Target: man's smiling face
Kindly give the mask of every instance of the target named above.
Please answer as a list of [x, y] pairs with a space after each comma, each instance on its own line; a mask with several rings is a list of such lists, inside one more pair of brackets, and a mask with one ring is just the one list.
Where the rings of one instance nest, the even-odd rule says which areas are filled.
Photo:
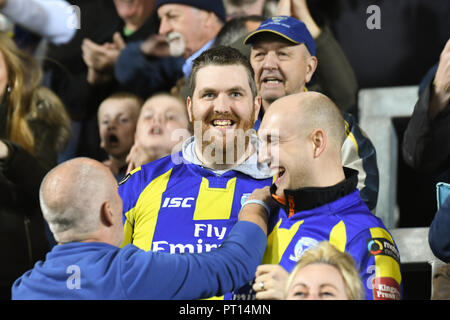
[[316, 66], [315, 61], [311, 64], [311, 59], [315, 60], [315, 57], [311, 57], [307, 49], [304, 44], [295, 44], [277, 35], [270, 33], [261, 33], [253, 44], [252, 47], [250, 59], [252, 67], [255, 73], [255, 80], [257, 85], [258, 93], [262, 99], [270, 104], [277, 99], [287, 95], [304, 91], [305, 85], [311, 78]]
[[[238, 136], [247, 135], [253, 127], [259, 111], [259, 106], [257, 98], [254, 99], [250, 86], [246, 69], [241, 65], [209, 65], [199, 69], [196, 75], [196, 82], [195, 89], [191, 97], [188, 98], [188, 110], [190, 119], [193, 123], [194, 127], [194, 134], [198, 142], [202, 142], [202, 152], [214, 149], [215, 153], [219, 152], [225, 157], [227, 152], [236, 152], [237, 148], [247, 148], [248, 142], [247, 140], [243, 146], [235, 144], [240, 141]], [[199, 130], [198, 123], [201, 123], [201, 130]]]

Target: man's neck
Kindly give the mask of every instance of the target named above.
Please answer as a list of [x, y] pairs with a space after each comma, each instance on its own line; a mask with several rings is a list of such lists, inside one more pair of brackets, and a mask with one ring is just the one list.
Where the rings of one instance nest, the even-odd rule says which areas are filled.
[[[195, 148], [194, 150], [195, 154], [200, 162], [206, 167], [215, 170], [230, 170], [242, 164], [254, 154], [256, 150], [254, 146], [249, 142], [247, 147], [246, 147], [245, 151], [240, 154], [233, 154], [233, 159], [229, 164], [227, 154], [222, 154], [219, 164], [218, 160], [219, 160], [217, 156], [211, 157], [207, 156], [203, 156], [203, 153], [201, 149], [202, 145], [198, 143], [195, 144]], [[235, 152], [234, 150], [229, 152]]]

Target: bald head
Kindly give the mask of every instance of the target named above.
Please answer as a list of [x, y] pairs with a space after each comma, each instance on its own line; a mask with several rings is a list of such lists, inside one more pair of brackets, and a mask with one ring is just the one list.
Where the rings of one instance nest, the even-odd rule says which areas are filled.
[[117, 183], [108, 168], [99, 162], [88, 158], [76, 158], [65, 162], [57, 166], [46, 175], [40, 187], [40, 202], [43, 214], [48, 223], [50, 228], [58, 242], [82, 241], [88, 239], [91, 235], [97, 231], [100, 225], [100, 213], [104, 208], [105, 204], [116, 206], [121, 205], [120, 199], [117, 193]]
[[318, 187], [334, 185], [344, 179], [341, 156], [341, 148], [346, 137], [345, 130], [345, 123], [337, 106], [328, 97], [316, 92], [304, 92], [286, 96], [275, 101], [265, 113], [259, 129], [258, 134], [262, 141], [258, 160], [268, 164], [272, 172], [278, 176], [275, 182], [280, 196], [285, 189], [295, 189], [303, 187]]
[[289, 95], [276, 100], [271, 106], [265, 114], [264, 118], [268, 120], [272, 117], [276, 121], [279, 128], [288, 128], [292, 132], [305, 133], [309, 133], [318, 128], [323, 129], [327, 135], [328, 141], [332, 143], [329, 147], [336, 148], [339, 152], [346, 137], [345, 130], [345, 123], [340, 111], [333, 101], [323, 94], [316, 92], [303, 92], [297, 94]]

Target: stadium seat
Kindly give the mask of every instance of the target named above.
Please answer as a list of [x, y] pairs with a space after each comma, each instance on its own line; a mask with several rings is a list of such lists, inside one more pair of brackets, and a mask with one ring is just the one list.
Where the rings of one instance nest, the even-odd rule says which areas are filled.
[[360, 126], [371, 140], [375, 147], [377, 154], [377, 160], [380, 180], [376, 214], [384, 223], [387, 228], [395, 228], [398, 219], [397, 200], [397, 175], [398, 145], [399, 142], [392, 122], [392, 118], [397, 117], [407, 117], [411, 115], [418, 97], [418, 86], [406, 86], [404, 87], [375, 88], [371, 89], [361, 89], [358, 94], [359, 122]]

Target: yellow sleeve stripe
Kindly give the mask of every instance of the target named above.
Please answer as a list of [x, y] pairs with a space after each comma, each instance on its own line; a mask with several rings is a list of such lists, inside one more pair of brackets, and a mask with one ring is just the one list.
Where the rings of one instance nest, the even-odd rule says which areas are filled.
[[130, 172], [130, 175], [132, 175], [137, 172], [141, 170], [141, 166], [140, 166], [136, 168]]
[[[398, 262], [393, 258], [389, 256], [385, 255], [374, 255], [375, 263], [376, 277], [389, 277], [394, 278], [400, 286], [401, 280], [401, 275], [400, 266]], [[393, 240], [389, 233], [384, 229], [379, 227], [375, 227], [370, 229], [370, 231], [372, 238], [383, 238], [388, 240], [393, 244], [394, 244]]]
[[127, 218], [124, 225], [123, 235], [123, 241], [121, 245], [120, 246], [121, 248], [131, 243], [132, 243], [133, 231], [133, 222], [131, 221], [132, 217], [131, 210], [125, 214]]
[[347, 136], [351, 141], [355, 147], [357, 155], [359, 152], [359, 147], [355, 137], [353, 133], [350, 131], [348, 122], [346, 121], [345, 120], [345, 124], [346, 134]]
[[345, 252], [346, 244], [347, 240], [346, 227], [344, 222], [342, 221], [341, 221], [333, 227], [330, 233], [329, 242], [336, 247], [339, 251], [344, 252]]
[[134, 217], [133, 244], [146, 251], [151, 250], [159, 211], [162, 201], [162, 194], [166, 191], [167, 185], [171, 175], [172, 169], [151, 181], [147, 187], [142, 192], [137, 201], [134, 211]]

